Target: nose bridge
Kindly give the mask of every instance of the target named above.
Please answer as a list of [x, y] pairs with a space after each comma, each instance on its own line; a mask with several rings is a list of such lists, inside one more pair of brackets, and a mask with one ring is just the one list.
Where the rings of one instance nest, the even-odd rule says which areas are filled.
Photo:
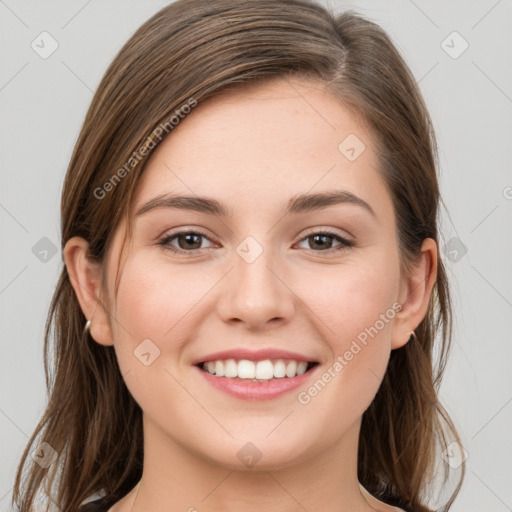
[[283, 276], [279, 275], [277, 260], [270, 247], [268, 237], [266, 246], [264, 241], [259, 241], [252, 237], [246, 237], [236, 248], [232, 256], [232, 268], [218, 304], [218, 311], [224, 321], [231, 321], [236, 319], [245, 323], [252, 327], [262, 326], [271, 320], [278, 319], [282, 321], [288, 320], [293, 313], [293, 294], [284, 283]]

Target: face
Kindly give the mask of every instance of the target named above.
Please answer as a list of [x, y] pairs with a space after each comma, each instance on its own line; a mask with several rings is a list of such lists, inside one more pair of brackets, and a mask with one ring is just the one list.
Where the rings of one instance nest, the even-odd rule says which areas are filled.
[[[133, 234], [120, 270], [121, 276], [115, 303], [110, 295], [112, 339], [126, 385], [143, 410], [146, 421], [176, 445], [224, 467], [244, 468], [239, 450], [250, 441], [262, 455], [258, 468], [287, 467], [337, 444], [358, 421], [375, 396], [384, 375], [391, 349], [399, 299], [403, 292], [392, 200], [379, 171], [371, 135], [351, 112], [317, 83], [276, 81], [216, 97], [198, 105], [153, 152], [138, 186], [133, 211], [135, 221]], [[264, 349], [288, 351], [316, 365], [299, 377], [295, 388], [263, 398], [256, 389], [262, 383], [246, 383], [239, 396], [216, 386], [195, 363], [208, 360], [215, 352], [241, 349], [252, 354]], [[200, 209], [158, 206], [136, 215], [150, 200], [165, 195], [195, 197], [217, 201], [226, 211], [213, 213]], [[126, 226], [120, 223], [106, 258], [109, 291], [113, 290], [120, 251]], [[303, 195], [341, 193], [336, 201], [305, 201]], [[288, 376], [265, 384], [272, 390]], [[271, 352], [255, 359], [282, 359]]]

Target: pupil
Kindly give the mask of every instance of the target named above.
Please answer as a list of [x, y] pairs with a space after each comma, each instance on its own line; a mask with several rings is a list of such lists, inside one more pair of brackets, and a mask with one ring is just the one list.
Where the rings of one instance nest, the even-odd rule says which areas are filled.
[[325, 242], [326, 238], [328, 241], [330, 238], [330, 236], [328, 235], [315, 235], [310, 238], [314, 238], [316, 244], [317, 239], [322, 239], [324, 240], [323, 244], [321, 241], [320, 245], [323, 246], [320, 248], [329, 248], [330, 244], [329, 242]]
[[[186, 241], [186, 246], [188, 243], [188, 247], [183, 247], [180, 242], [180, 248], [193, 248], [193, 249], [200, 248], [200, 240], [201, 235], [193, 234], [186, 234], [179, 237], [180, 240], [184, 238]], [[315, 245], [320, 246], [320, 248], [326, 249], [330, 248], [330, 235], [314, 235], [309, 238], [314, 240], [313, 246]], [[190, 244], [195, 245], [194, 247], [190, 247]]]
[[193, 248], [193, 249], [198, 248], [200, 248], [201, 243], [197, 241], [200, 237], [202, 235], [192, 234], [187, 234], [179, 237], [179, 239], [185, 239], [187, 244], [194, 243], [193, 239], [195, 238], [196, 239], [196, 246], [198, 243], [198, 247], [190, 247], [190, 245], [186, 245], [185, 247], [182, 247], [182, 245], [180, 242], [180, 248]]

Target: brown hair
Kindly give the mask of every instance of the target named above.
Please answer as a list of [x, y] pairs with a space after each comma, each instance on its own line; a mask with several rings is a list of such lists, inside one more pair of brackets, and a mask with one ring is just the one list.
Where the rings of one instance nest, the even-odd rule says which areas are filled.
[[[198, 103], [232, 88], [278, 78], [309, 78], [321, 83], [364, 120], [376, 137], [381, 172], [392, 196], [396, 217], [402, 269], [405, 274], [415, 260], [425, 237], [438, 241], [437, 219], [440, 197], [436, 173], [437, 151], [433, 126], [414, 77], [390, 39], [378, 25], [350, 11], [335, 15], [311, 0], [212, 0], [178, 0], [157, 13], [137, 30], [110, 65], [93, 98], [70, 161], [62, 192], [62, 248], [73, 235], [88, 240], [91, 259], [103, 262], [113, 234], [123, 214], [131, 226], [129, 212], [133, 194], [150, 154], [139, 151], [191, 98]], [[47, 407], [23, 454], [16, 476], [13, 499], [20, 511], [31, 511], [38, 492], [44, 489], [64, 512], [75, 512], [83, 501], [96, 492], [103, 493], [108, 507], [126, 495], [141, 478], [143, 457], [142, 411], [125, 386], [113, 347], [96, 344], [83, 330], [86, 321], [64, 265], [51, 303], [45, 330], [44, 364], [49, 398]], [[455, 427], [436, 397], [451, 343], [451, 304], [446, 273], [439, 254], [437, 277], [426, 316], [416, 329], [417, 339], [391, 352], [388, 369], [372, 404], [363, 414], [358, 455], [358, 479], [369, 492], [386, 503], [416, 511], [429, 511], [426, 491], [435, 475], [436, 447], [445, 448], [450, 441], [460, 442]], [[28, 456], [35, 441], [48, 443], [58, 453], [58, 459], [46, 470]], [[136, 161], [101, 199], [98, 192], [133, 156], [139, 150]], [[462, 484], [465, 469], [462, 464], [459, 483], [442, 510], [449, 509]], [[50, 372], [51, 339], [54, 343], [52, 368]], [[445, 462], [443, 486], [450, 470]]]

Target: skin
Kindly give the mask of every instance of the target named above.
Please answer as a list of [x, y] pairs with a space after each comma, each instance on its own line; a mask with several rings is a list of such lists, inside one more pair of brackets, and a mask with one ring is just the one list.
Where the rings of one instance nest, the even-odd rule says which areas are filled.
[[[124, 220], [117, 228], [105, 260], [108, 290], [101, 289], [100, 267], [86, 259], [87, 241], [77, 237], [68, 240], [63, 255], [85, 317], [92, 320], [90, 334], [99, 345], [114, 345], [126, 385], [144, 412], [144, 470], [140, 484], [111, 508], [110, 512], [216, 511], [295, 510], [349, 512], [400, 510], [374, 499], [357, 482], [357, 446], [362, 414], [372, 401], [381, 383], [391, 351], [404, 345], [426, 313], [437, 267], [437, 247], [433, 240], [425, 239], [418, 262], [409, 276], [401, 275], [392, 199], [379, 172], [371, 134], [342, 103], [313, 81], [280, 79], [209, 99], [195, 108], [153, 152], [138, 186], [133, 211], [160, 193], [173, 193], [213, 197], [234, 211], [233, 217], [221, 217], [198, 212], [159, 208], [138, 217], [123, 267], [116, 303], [112, 293], [125, 227]], [[319, 376], [325, 372], [363, 330], [371, 326], [398, 301], [403, 307], [308, 405], [298, 403], [297, 394], [312, 384], [267, 401], [244, 401], [216, 390], [191, 366], [193, 359], [233, 347], [273, 347], [297, 351], [320, 362]], [[305, 213], [282, 216], [288, 199], [298, 194], [322, 192], [334, 189], [346, 189], [370, 204], [376, 216], [355, 205], [341, 204]], [[193, 256], [174, 254], [157, 243], [177, 228], [203, 231], [208, 238], [200, 238]], [[367, 147], [355, 161], [349, 161], [337, 148], [348, 134], [355, 134]], [[250, 264], [235, 252], [238, 245], [250, 234], [264, 251]], [[160, 355], [146, 367], [132, 353], [148, 337], [160, 349]], [[329, 237], [324, 246], [308, 237], [327, 228], [358, 244], [338, 251], [341, 242]], [[255, 466], [247, 468], [236, 454], [249, 441], [263, 454]], [[186, 240], [173, 238], [172, 247], [192, 252]]]

